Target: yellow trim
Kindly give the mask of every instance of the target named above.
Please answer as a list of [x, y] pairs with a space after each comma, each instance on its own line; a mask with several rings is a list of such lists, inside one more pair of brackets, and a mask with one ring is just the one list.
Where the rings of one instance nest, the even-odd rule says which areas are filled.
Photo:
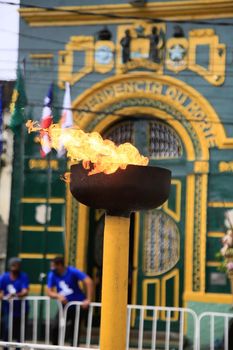
[[[48, 11], [38, 8], [21, 8], [19, 11], [21, 17], [31, 26], [62, 26], [85, 25], [105, 23], [129, 23], [134, 22], [136, 17], [140, 19], [143, 18], [144, 20], [152, 18], [191, 20], [198, 18], [228, 18], [233, 16], [233, 5], [231, 0], [185, 0], [183, 1], [153, 2], [148, 4], [144, 7], [137, 8], [127, 4], [98, 5], [88, 6], [73, 6], [57, 7], [57, 11]], [[108, 15], [110, 12], [123, 18], [109, 18], [103, 15]], [[79, 11], [84, 13], [75, 13], [65, 11], [66, 9], [72, 11]], [[86, 14], [84, 12], [92, 12], [96, 14], [95, 16]], [[131, 19], [126, 17], [134, 17]]]
[[220, 267], [221, 266], [221, 262], [211, 261], [207, 261], [206, 266], [209, 267]]
[[[145, 279], [143, 280], [142, 291], [143, 291], [142, 298], [142, 305], [149, 305], [148, 302], [148, 289], [149, 285], [155, 285], [155, 298], [154, 296], [155, 304], [152, 305], [159, 306], [160, 306], [160, 280], [158, 279]], [[144, 319], [147, 320], [151, 321], [153, 320], [153, 316], [149, 316], [148, 313], [150, 311], [146, 311], [144, 315]], [[159, 317], [159, 315], [156, 316]]]
[[40, 295], [41, 291], [42, 288], [40, 284], [30, 284], [29, 291], [29, 295]]
[[[28, 226], [24, 225], [26, 226], [20, 226], [20, 230], [23, 231], [42, 232], [46, 231], [44, 226]], [[60, 226], [48, 226], [47, 229], [48, 232], [62, 232], [64, 231], [64, 227]]]
[[29, 55], [30, 59], [52, 59], [54, 56], [54, 54], [48, 53], [43, 53], [39, 54], [31, 54]]
[[176, 187], [176, 205], [175, 211], [172, 210], [168, 207], [169, 201], [170, 200], [166, 201], [166, 202], [163, 206], [164, 211], [169, 215], [176, 221], [178, 222], [180, 221], [181, 213], [181, 193], [182, 185], [181, 180], [173, 179], [171, 181], [171, 185], [175, 185]]
[[[169, 273], [165, 275], [162, 279], [161, 284], [161, 306], [163, 306], [165, 307], [170, 305], [166, 305], [166, 285], [167, 281], [173, 278], [174, 278], [174, 282], [173, 299], [173, 307], [179, 307], [179, 271], [178, 269], [174, 269]], [[177, 321], [179, 316], [179, 312], [175, 311], [177, 312], [174, 312], [172, 318], [171, 316], [171, 321]], [[167, 318], [166, 311], [162, 311], [161, 314], [161, 319], [165, 322]]]
[[[21, 199], [21, 203], [47, 203], [47, 199], [45, 198], [30, 198], [24, 197], [22, 198]], [[64, 198], [49, 198], [48, 201], [49, 204], [64, 204], [65, 202]]]
[[[139, 249], [140, 229], [140, 216], [139, 212], [135, 212], [134, 232], [134, 240], [133, 259], [133, 263], [132, 282], [132, 292], [131, 303], [135, 305], [136, 303], [137, 305], [137, 291], [138, 271], [138, 259]], [[136, 310], [132, 309], [131, 320], [131, 326], [133, 327], [135, 323], [136, 317]]]
[[194, 302], [198, 302], [224, 304], [232, 304], [232, 294], [212, 293], [207, 293], [191, 292], [187, 292], [184, 294], [184, 298], [185, 302], [193, 301]]
[[200, 222], [201, 220], [200, 229], [200, 241], [201, 239], [200, 246], [200, 291], [203, 292], [205, 291], [206, 277], [206, 265], [205, 267], [206, 261], [206, 235], [207, 215], [207, 191], [208, 179], [208, 175], [204, 174], [201, 175], [202, 178], [201, 189], [201, 205], [200, 216], [201, 214]]
[[223, 238], [225, 234], [225, 232], [208, 232], [207, 235], [207, 237], [212, 238]]
[[186, 208], [185, 210], [186, 214], [185, 223], [185, 239], [184, 268], [184, 291], [192, 291], [193, 279], [193, 240], [194, 218], [194, 205], [195, 183], [195, 175], [188, 175], [186, 181]]
[[30, 169], [39, 169], [44, 170], [48, 168], [49, 167], [54, 170], [58, 170], [59, 168], [59, 164], [58, 160], [53, 159], [49, 161], [46, 159], [31, 159], [28, 161], [28, 165]]
[[[86, 75], [92, 72], [94, 67], [94, 37], [90, 36], [71, 36], [69, 41], [66, 45], [66, 49], [62, 51], [59, 51], [59, 55], [58, 78], [58, 84], [61, 88], [65, 88], [65, 82], [69, 82], [72, 86]], [[84, 52], [85, 56], [84, 61], [84, 66], [76, 72], [73, 72], [74, 56], [74, 52], [78, 52], [80, 51]]]
[[[43, 259], [44, 257], [44, 255], [43, 254], [35, 253], [20, 253], [18, 256], [22, 259]], [[50, 260], [56, 257], [62, 255], [60, 254], [47, 254], [46, 253], [45, 258]]]
[[64, 227], [54, 226], [49, 226], [48, 228], [48, 232], [64, 232]]
[[197, 173], [208, 173], [209, 171], [209, 162], [201, 161], [195, 161], [194, 164], [194, 172]]
[[209, 202], [208, 205], [208, 207], [221, 208], [221, 207], [226, 208], [233, 207], [233, 202]]
[[233, 161], [221, 161], [220, 163], [219, 161], [218, 168], [218, 169], [220, 173], [225, 172], [233, 172]]
[[[204, 77], [208, 82], [216, 86], [222, 85], [224, 83], [225, 79], [226, 52], [226, 44], [219, 44], [219, 37], [215, 33], [213, 29], [205, 28], [203, 29], [196, 29], [191, 31], [189, 37], [189, 69]], [[208, 68], [203, 67], [195, 62], [197, 61], [196, 56], [197, 48], [202, 45], [205, 45], [209, 47], [209, 59]], [[219, 55], [219, 50], [222, 50], [222, 55]]]
[[76, 267], [83, 271], [86, 271], [86, 267], [87, 247], [88, 242], [89, 222], [89, 208], [80, 203], [79, 202], [78, 209], [78, 217], [77, 234], [77, 238], [76, 259]]

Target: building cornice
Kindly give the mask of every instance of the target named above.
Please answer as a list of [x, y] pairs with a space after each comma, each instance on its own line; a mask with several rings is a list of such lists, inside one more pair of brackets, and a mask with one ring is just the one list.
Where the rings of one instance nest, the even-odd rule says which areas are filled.
[[[220, 18], [229, 18], [233, 17], [233, 0], [185, 0], [183, 1], [178, 1], [158, 2], [148, 3], [145, 7], [141, 8], [132, 7], [130, 4], [116, 4], [106, 5], [84, 6], [74, 6], [58, 7], [53, 10], [49, 10], [38, 8], [22, 8], [19, 10], [21, 18], [22, 18], [31, 26], [60, 26], [87, 25], [101, 23], [121, 23], [132, 22], [136, 19], [156, 19], [160, 18], [164, 20], [168, 19], [177, 20], [213, 19]], [[123, 18], [108, 17], [109, 13]]]

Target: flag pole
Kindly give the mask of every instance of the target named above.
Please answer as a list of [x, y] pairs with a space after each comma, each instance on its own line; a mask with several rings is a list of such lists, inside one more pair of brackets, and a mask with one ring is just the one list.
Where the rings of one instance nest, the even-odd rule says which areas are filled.
[[[21, 171], [20, 182], [20, 201], [22, 200], [21, 199], [24, 195], [24, 185], [25, 165], [25, 120], [25, 109], [24, 111], [24, 121], [22, 125], [21, 123], [20, 130], [20, 166]], [[24, 83], [24, 87], [26, 91], [26, 78], [25, 80], [26, 74], [26, 59], [25, 57], [22, 61], [22, 74]], [[23, 207], [21, 203], [20, 204], [19, 211], [20, 225], [23, 225]], [[22, 233], [20, 236], [19, 248], [19, 252], [21, 252], [22, 248]], [[19, 136], [14, 136], [17, 137]]]
[[[42, 259], [42, 267], [41, 272], [39, 277], [41, 286], [40, 295], [43, 296], [45, 292], [45, 288], [47, 268], [47, 259], [48, 237], [48, 231], [50, 220], [50, 202], [51, 194], [52, 172], [51, 161], [52, 155], [51, 148], [44, 150], [42, 146], [42, 151], [45, 152], [47, 163], [47, 182], [45, 208], [45, 219], [43, 228], [44, 228], [43, 232], [42, 251], [43, 256]], [[47, 96], [50, 100], [48, 105], [45, 98], [45, 103], [43, 109], [42, 118], [42, 127], [48, 128], [52, 121], [52, 103], [53, 85], [51, 85]], [[43, 311], [43, 304], [41, 303], [39, 318], [39, 325], [40, 323], [39, 331], [40, 336], [42, 331]], [[49, 109], [45, 113], [46, 104]]]
[[[46, 156], [47, 161], [48, 165], [47, 170], [47, 180], [46, 199], [45, 222], [44, 226], [42, 247], [43, 251], [42, 266], [42, 270], [39, 277], [40, 282], [41, 286], [40, 291], [40, 296], [43, 296], [45, 292], [46, 275], [47, 257], [47, 251], [48, 233], [48, 229], [50, 218], [50, 213], [49, 208], [51, 193], [52, 170], [51, 163], [51, 152], [49, 152]], [[43, 314], [44, 308], [44, 304], [40, 302], [39, 317], [39, 338], [41, 338], [42, 332]]]
[[41, 156], [46, 159], [47, 170], [46, 177], [46, 184], [47, 184], [46, 188], [45, 209], [45, 215], [43, 225], [42, 248], [42, 255], [41, 270], [39, 280], [41, 287], [40, 294], [41, 296], [44, 294], [45, 276], [46, 278], [47, 258], [48, 234], [48, 230], [50, 219], [50, 208], [51, 186], [52, 177], [51, 156], [52, 156], [51, 152], [51, 148], [49, 135], [48, 130], [52, 123], [53, 115], [52, 111], [53, 91], [53, 83], [51, 83], [48, 92], [44, 100], [41, 122], [40, 123], [42, 129], [41, 140]]
[[41, 291], [40, 295], [42, 296], [44, 295], [45, 287], [45, 283], [47, 260], [47, 253], [48, 233], [48, 228], [50, 220], [50, 208], [51, 188], [52, 177], [51, 156], [51, 152], [49, 152], [46, 157], [48, 166], [47, 167], [47, 180], [46, 201], [45, 222], [44, 226], [43, 245], [43, 257], [42, 268], [42, 272], [40, 275], [41, 287]]

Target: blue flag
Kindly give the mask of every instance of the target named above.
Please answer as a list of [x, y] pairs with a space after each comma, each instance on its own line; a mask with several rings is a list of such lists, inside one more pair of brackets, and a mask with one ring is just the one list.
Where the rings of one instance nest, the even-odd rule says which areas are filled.
[[3, 146], [3, 129], [2, 131], [3, 123], [3, 85], [0, 85], [0, 155], [2, 154]]

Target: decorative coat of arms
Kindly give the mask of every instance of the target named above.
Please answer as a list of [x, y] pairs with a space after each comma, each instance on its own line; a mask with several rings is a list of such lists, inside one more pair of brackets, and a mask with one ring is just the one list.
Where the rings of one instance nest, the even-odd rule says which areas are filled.
[[118, 31], [118, 43], [117, 66], [117, 72], [122, 73], [140, 68], [157, 71], [162, 69], [163, 58], [165, 45], [165, 25], [157, 25], [142, 22], [134, 25], [124, 26], [119, 26]]

